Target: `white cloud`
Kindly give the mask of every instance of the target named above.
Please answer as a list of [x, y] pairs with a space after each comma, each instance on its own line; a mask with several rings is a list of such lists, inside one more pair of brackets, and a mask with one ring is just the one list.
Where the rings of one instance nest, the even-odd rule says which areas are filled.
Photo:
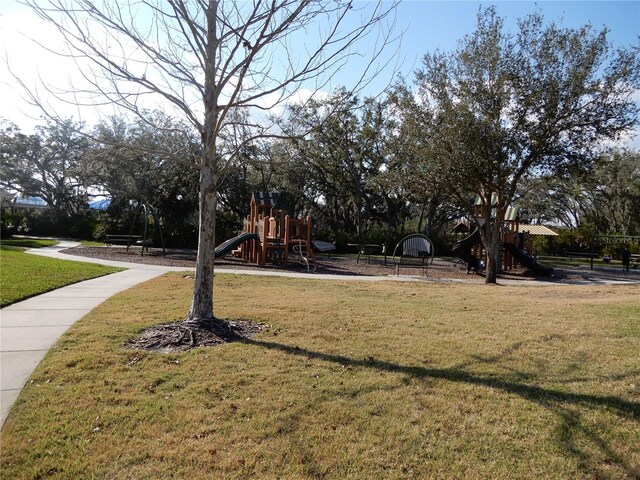
[[329, 93], [325, 91], [315, 91], [303, 88], [298, 90], [289, 98], [288, 103], [293, 104], [303, 104], [307, 102], [311, 99], [320, 101], [325, 100], [329, 97]]

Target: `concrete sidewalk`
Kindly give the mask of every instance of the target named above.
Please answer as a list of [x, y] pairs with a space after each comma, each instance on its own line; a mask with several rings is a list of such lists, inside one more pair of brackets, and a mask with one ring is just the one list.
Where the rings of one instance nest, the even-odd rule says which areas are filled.
[[117, 262], [94, 262], [90, 259], [60, 254], [60, 250], [79, 245], [76, 243], [64, 241], [53, 247], [29, 250], [28, 253], [70, 260], [85, 261], [126, 267], [128, 270], [67, 286], [5, 307], [0, 312], [0, 428], [4, 423], [13, 404], [33, 371], [50, 348], [70, 326], [112, 295], [172, 270], [186, 270], [178, 268], [130, 264], [121, 264]]

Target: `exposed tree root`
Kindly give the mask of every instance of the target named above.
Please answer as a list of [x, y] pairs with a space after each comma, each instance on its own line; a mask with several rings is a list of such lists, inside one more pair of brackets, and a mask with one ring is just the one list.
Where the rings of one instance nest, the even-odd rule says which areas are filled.
[[185, 320], [181, 322], [153, 326], [144, 331], [137, 337], [126, 343], [124, 347], [149, 351], [167, 353], [188, 350], [194, 348], [206, 346], [214, 346], [249, 338], [267, 327], [263, 324], [258, 324], [247, 321], [230, 321], [213, 318], [215, 319], [191, 320]]

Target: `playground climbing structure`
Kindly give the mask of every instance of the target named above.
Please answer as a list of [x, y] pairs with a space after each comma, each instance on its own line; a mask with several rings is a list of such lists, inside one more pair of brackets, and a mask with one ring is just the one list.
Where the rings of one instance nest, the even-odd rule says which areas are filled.
[[[521, 224], [517, 207], [508, 207], [505, 216], [504, 227], [500, 233], [498, 266], [500, 271], [509, 271], [521, 265], [537, 274], [550, 275], [554, 270], [537, 263], [534, 257], [533, 242], [534, 236], [556, 236], [555, 232], [543, 226]], [[475, 228], [469, 236], [455, 243], [452, 249], [455, 255], [467, 262], [468, 270], [482, 270], [486, 264], [486, 253], [481, 240], [480, 230]], [[485, 218], [483, 207], [478, 199], [474, 213], [477, 218]]]
[[243, 224], [242, 235], [253, 234], [252, 240], [240, 244], [238, 249], [234, 251], [234, 255], [247, 261], [262, 266], [269, 262], [277, 264], [282, 264], [296, 262], [305, 266], [308, 271], [315, 270], [316, 263], [312, 248], [311, 235], [312, 221], [310, 216], [300, 219], [287, 215], [282, 205], [282, 195], [274, 192], [254, 192], [251, 198], [250, 212]]

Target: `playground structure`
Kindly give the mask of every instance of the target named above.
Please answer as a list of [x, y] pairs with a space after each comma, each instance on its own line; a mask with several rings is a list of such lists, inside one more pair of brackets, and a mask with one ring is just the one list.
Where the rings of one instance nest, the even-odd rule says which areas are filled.
[[[521, 265], [537, 274], [548, 275], [553, 274], [553, 269], [539, 264], [533, 256], [533, 236], [556, 236], [556, 233], [544, 226], [520, 224], [517, 207], [508, 207], [505, 213], [504, 226], [500, 233], [498, 253], [498, 271], [509, 271]], [[483, 269], [486, 264], [486, 253], [482, 243], [480, 230], [476, 228], [469, 236], [455, 243], [452, 249], [454, 254], [467, 263], [467, 271], [472, 270], [478, 271]], [[486, 207], [477, 199], [474, 213], [477, 218], [485, 218]]]
[[[271, 192], [254, 192], [251, 198], [250, 213], [244, 221], [241, 234], [227, 241], [238, 247], [232, 254], [236, 257], [264, 267], [268, 261], [278, 265], [294, 262], [304, 265], [308, 271], [315, 271], [316, 263], [311, 238], [312, 221], [310, 216], [302, 219], [293, 218], [286, 214], [282, 206], [282, 194]], [[216, 249], [222, 251], [224, 243]]]

